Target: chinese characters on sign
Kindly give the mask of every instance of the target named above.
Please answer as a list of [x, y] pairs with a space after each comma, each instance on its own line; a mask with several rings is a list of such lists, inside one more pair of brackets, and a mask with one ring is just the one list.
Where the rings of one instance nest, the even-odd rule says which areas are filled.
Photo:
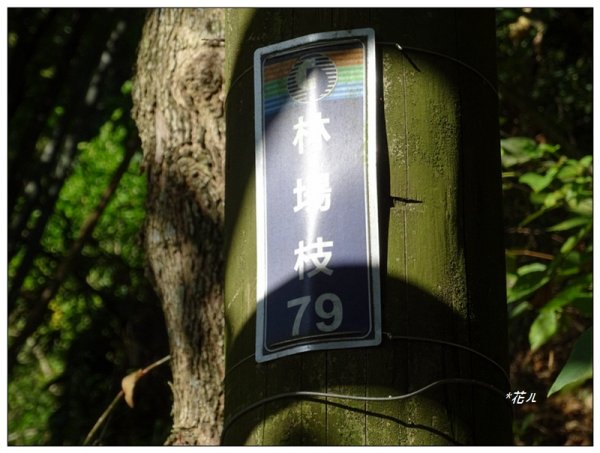
[[368, 29], [315, 34], [258, 49], [254, 60], [256, 134], [257, 272], [256, 360], [260, 362], [308, 350], [368, 346], [381, 342], [378, 254], [377, 198], [375, 160], [375, 95], [374, 32]]

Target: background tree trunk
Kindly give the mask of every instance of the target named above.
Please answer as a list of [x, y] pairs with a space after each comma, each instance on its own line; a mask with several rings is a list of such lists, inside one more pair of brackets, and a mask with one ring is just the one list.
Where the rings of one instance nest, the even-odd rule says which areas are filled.
[[173, 382], [173, 429], [167, 444], [218, 444], [223, 412], [222, 382], [224, 370], [222, 339], [223, 326], [222, 301], [222, 243], [224, 182], [223, 60], [223, 9], [165, 9], [152, 11], [147, 18], [139, 50], [133, 95], [134, 105], [133, 114], [138, 126], [144, 153], [144, 165], [148, 178], [147, 214], [144, 239], [150, 277], [161, 299], [169, 336]]

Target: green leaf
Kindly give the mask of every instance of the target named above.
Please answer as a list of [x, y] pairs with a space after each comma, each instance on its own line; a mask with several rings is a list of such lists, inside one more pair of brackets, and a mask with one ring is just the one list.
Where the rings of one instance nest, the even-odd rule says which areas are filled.
[[546, 310], [553, 311], [561, 308], [572, 303], [573, 302], [580, 299], [591, 298], [591, 294], [587, 290], [587, 285], [582, 284], [578, 285], [572, 285], [567, 287], [562, 291], [560, 292], [549, 301], [545, 305], [542, 310]]
[[567, 182], [575, 180], [580, 176], [584, 175], [591, 171], [592, 156], [588, 155], [583, 157], [582, 159], [578, 161], [573, 159], [569, 159], [566, 161], [566, 165], [562, 168], [557, 176], [562, 182]]
[[574, 180], [577, 176], [581, 175], [582, 171], [581, 167], [577, 164], [579, 163], [570, 159], [565, 166], [561, 170], [558, 175], [558, 178], [563, 182], [568, 182]]
[[560, 191], [555, 191], [550, 193], [545, 197], [545, 198], [543, 202], [545, 208], [552, 208], [556, 207], [560, 200], [564, 198], [564, 194]]
[[546, 188], [553, 181], [554, 175], [550, 174], [542, 175], [535, 173], [530, 172], [526, 173], [519, 178], [519, 182], [529, 185], [534, 192], [539, 192]]
[[589, 197], [582, 200], [578, 201], [576, 205], [570, 206], [570, 210], [574, 213], [591, 217], [593, 214], [593, 198]]
[[527, 137], [509, 137], [501, 140], [501, 146], [504, 151], [516, 156], [527, 155], [533, 153], [537, 150], [537, 146], [535, 140]]
[[571, 252], [576, 245], [580, 242], [591, 229], [592, 225], [590, 223], [580, 230], [575, 234], [569, 237], [562, 245], [560, 251], [561, 254], [565, 255]]
[[593, 376], [593, 365], [592, 360], [593, 356], [592, 341], [593, 337], [592, 332], [592, 328], [583, 332], [575, 344], [568, 360], [548, 392], [548, 397], [567, 386], [573, 384], [581, 384]]
[[558, 316], [555, 310], [542, 310], [539, 314], [530, 327], [529, 338], [531, 349], [534, 350], [538, 348], [548, 341], [558, 330]]
[[[587, 269], [592, 267], [592, 253], [586, 251], [582, 253], [576, 250], [571, 250], [567, 255], [559, 255], [557, 260], [556, 273], [556, 277], [572, 277], [576, 278], [579, 276], [587, 276], [591, 277], [591, 271]], [[589, 247], [591, 247], [590, 243]]]
[[507, 294], [508, 298], [507, 302], [511, 303], [519, 301], [532, 294], [551, 280], [547, 272], [547, 267], [545, 264], [536, 262], [522, 266], [517, 271], [517, 279], [514, 285], [510, 288], [508, 288]]
[[581, 158], [579, 162], [583, 167], [588, 168], [591, 170], [592, 165], [593, 157], [592, 155], [587, 155], [582, 158]]
[[547, 228], [547, 231], [551, 232], [564, 231], [574, 228], [579, 226], [588, 224], [592, 222], [592, 217], [579, 217], [574, 217], [563, 221], [551, 227]]
[[527, 264], [520, 267], [517, 271], [517, 275], [521, 276], [525, 276], [525, 275], [537, 272], [542, 272], [546, 270], [547, 269], [547, 265], [543, 263], [537, 262], [532, 262], [534, 263]]
[[543, 150], [540, 150], [533, 139], [522, 137], [512, 137], [501, 140], [501, 151], [502, 165], [506, 168], [519, 164], [525, 163], [531, 160], [543, 156]]
[[518, 303], [509, 305], [509, 311], [508, 309], [509, 319], [511, 320], [519, 316], [532, 310], [533, 308], [529, 302], [525, 301]]
[[[529, 215], [521, 222], [520, 222], [519, 226], [521, 227], [525, 226], [531, 222], [544, 214], [551, 209], [545, 206], [543, 206], [543, 207]], [[548, 198], [546, 194], [544, 194], [544, 198]]]

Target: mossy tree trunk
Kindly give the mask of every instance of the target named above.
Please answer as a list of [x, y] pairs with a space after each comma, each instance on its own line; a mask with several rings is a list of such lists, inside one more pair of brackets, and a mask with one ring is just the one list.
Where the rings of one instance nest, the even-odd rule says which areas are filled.
[[[422, 445], [455, 444], [484, 445], [511, 443], [510, 408], [503, 396], [476, 385], [444, 385], [406, 400], [391, 402], [355, 402], [291, 398], [273, 401], [244, 412], [244, 408], [278, 393], [307, 390], [367, 396], [384, 396], [408, 393], [441, 379], [458, 377], [488, 383], [506, 391], [508, 385], [502, 372], [478, 356], [452, 346], [405, 339], [385, 340], [380, 347], [299, 354], [258, 365], [253, 359], [255, 340], [256, 280], [256, 243], [252, 55], [256, 48], [315, 32], [367, 27], [374, 28], [378, 45], [378, 68], [381, 87], [379, 107], [380, 211], [383, 301], [382, 315], [383, 331], [393, 336], [430, 338], [471, 347], [507, 367], [507, 345], [499, 148], [496, 93], [489, 85], [495, 81], [495, 11], [466, 9], [299, 9], [233, 9], [226, 18], [227, 140], [226, 271], [225, 294], [226, 319], [225, 444], [283, 444]], [[404, 53], [385, 43], [399, 43], [406, 49]]]

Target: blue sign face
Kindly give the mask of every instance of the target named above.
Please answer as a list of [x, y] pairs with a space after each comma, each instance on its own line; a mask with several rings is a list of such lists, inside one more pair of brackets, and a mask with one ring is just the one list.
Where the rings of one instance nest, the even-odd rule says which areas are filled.
[[259, 49], [255, 53], [256, 166], [257, 182], [257, 326], [256, 359], [260, 362], [308, 350], [344, 348], [379, 344], [381, 340], [376, 177], [375, 164], [375, 97], [374, 32], [368, 28], [311, 35]]

